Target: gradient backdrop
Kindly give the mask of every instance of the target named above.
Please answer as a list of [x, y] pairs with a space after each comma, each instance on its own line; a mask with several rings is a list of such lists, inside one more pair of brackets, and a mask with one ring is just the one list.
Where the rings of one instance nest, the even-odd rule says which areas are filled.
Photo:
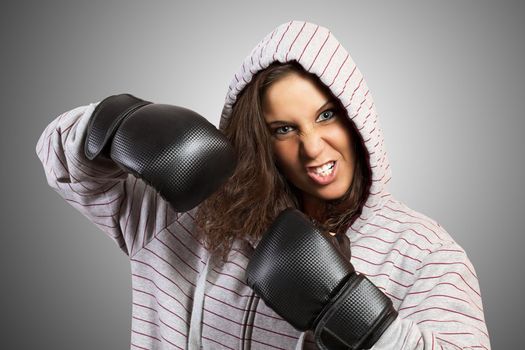
[[292, 19], [309, 20], [331, 29], [359, 66], [373, 94], [384, 130], [385, 142], [392, 166], [391, 192], [409, 206], [439, 221], [466, 250], [478, 273], [493, 349], [520, 349], [523, 345], [521, 329], [524, 313], [525, 192], [523, 183], [525, 164], [525, 115], [525, 5], [518, 1], [370, 1], [277, 1], [242, 1], [15, 1], [2, 5], [1, 20], [2, 137], [1, 141], [3, 194], [1, 259], [2, 349], [129, 349], [131, 302], [130, 269], [125, 255], [100, 231], [49, 188], [34, 148], [43, 129], [59, 114], [74, 107], [97, 101], [113, 93], [129, 92], [155, 102], [177, 104], [196, 110], [217, 125], [229, 81], [253, 46], [276, 26]]

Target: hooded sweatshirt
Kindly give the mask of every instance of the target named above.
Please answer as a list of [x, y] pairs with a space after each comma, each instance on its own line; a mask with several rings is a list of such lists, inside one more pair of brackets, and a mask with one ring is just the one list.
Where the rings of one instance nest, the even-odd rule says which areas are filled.
[[[316, 349], [311, 332], [299, 332], [272, 310], [246, 284], [245, 269], [255, 247], [247, 240], [236, 240], [225, 264], [219, 264], [198, 239], [199, 232], [194, 220], [196, 209], [179, 214], [151, 187], [141, 180], [123, 171], [111, 161], [100, 159], [90, 161], [85, 158], [83, 147], [88, 122], [97, 103], [92, 103], [61, 114], [47, 126], [38, 141], [36, 151], [44, 169], [48, 184], [63, 198], [109, 236], [128, 257], [131, 265], [132, 297], [131, 349]], [[363, 140], [370, 159], [372, 185], [360, 216], [346, 232], [351, 244], [351, 262], [357, 272], [366, 275], [392, 302], [399, 315], [374, 346], [374, 350], [415, 349], [491, 349], [477, 275], [467, 255], [438, 222], [409, 208], [390, 194], [386, 186], [391, 178], [391, 172], [373, 99], [363, 76], [346, 50], [327, 28], [303, 21], [291, 21], [280, 25], [261, 40], [244, 60], [230, 83], [222, 113], [220, 124], [221, 130], [230, 115], [237, 96], [256, 73], [274, 62], [298, 61], [308, 72], [315, 73], [342, 103]]]

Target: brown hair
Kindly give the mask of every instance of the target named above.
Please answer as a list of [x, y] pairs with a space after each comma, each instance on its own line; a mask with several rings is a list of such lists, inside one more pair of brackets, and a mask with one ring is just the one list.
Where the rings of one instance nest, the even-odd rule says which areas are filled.
[[274, 159], [270, 132], [264, 121], [262, 102], [264, 94], [270, 85], [286, 75], [294, 72], [314, 79], [318, 86], [336, 101], [338, 110], [344, 113], [348, 126], [352, 131], [356, 157], [356, 163], [352, 185], [342, 197], [333, 201], [327, 201], [322, 221], [316, 223], [329, 232], [335, 233], [334, 241], [343, 254], [350, 256], [349, 244], [345, 232], [360, 214], [371, 184], [371, 173], [369, 163], [369, 156], [361, 137], [340, 101], [333, 94], [315, 75], [306, 71], [295, 61], [284, 63], [274, 62], [267, 68], [258, 72], [238, 95], [228, 122], [222, 131], [233, 145], [237, 152], [238, 164], [234, 174], [222, 187], [199, 206], [196, 216], [197, 225], [201, 228], [205, 246], [213, 252], [221, 255], [224, 261], [235, 239], [247, 239], [253, 242], [258, 240], [281, 211], [289, 207], [302, 208], [300, 192], [279, 170]]

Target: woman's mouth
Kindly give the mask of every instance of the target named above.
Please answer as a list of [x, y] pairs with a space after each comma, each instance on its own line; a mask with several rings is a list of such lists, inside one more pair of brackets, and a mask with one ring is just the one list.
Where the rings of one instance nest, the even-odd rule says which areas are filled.
[[308, 167], [307, 172], [308, 176], [316, 183], [320, 185], [326, 185], [334, 181], [336, 175], [337, 167], [337, 161], [330, 161], [318, 167]]

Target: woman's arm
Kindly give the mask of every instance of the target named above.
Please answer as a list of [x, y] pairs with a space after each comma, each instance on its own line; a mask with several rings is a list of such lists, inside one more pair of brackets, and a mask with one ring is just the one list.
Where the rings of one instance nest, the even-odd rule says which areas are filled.
[[453, 241], [449, 243], [433, 251], [426, 256], [417, 270], [414, 282], [406, 294], [399, 308], [399, 317], [383, 335], [372, 349], [376, 350], [411, 349], [481, 349], [490, 350], [489, 336], [485, 321], [479, 284], [475, 270], [463, 249]]
[[159, 232], [177, 219], [177, 215], [156, 191], [141, 180], [123, 171], [113, 161], [101, 159], [89, 160], [84, 156], [84, 142], [88, 122], [97, 104], [95, 103], [73, 109], [60, 115], [47, 126], [37, 142], [36, 152], [43, 165], [48, 184], [62, 197], [103, 231], [120, 247], [122, 251], [131, 257], [154, 237]]

